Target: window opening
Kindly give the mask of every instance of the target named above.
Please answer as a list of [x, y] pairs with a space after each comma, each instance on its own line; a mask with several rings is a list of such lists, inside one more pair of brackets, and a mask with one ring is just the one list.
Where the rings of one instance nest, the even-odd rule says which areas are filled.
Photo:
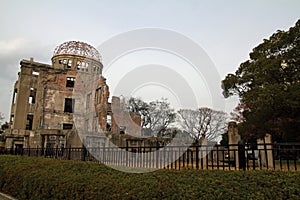
[[88, 93], [90, 94], [87, 94], [86, 105], [86, 110], [89, 110], [91, 107], [91, 101], [92, 93]]
[[80, 70], [81, 68], [81, 62], [79, 60], [77, 63], [77, 70]]
[[14, 89], [13, 102], [14, 105], [16, 103], [17, 93], [17, 89]]
[[95, 92], [96, 98], [96, 104], [99, 104], [101, 100], [101, 88], [97, 88], [99, 89], [96, 89], [96, 94]]
[[65, 103], [64, 112], [66, 112], [73, 113], [74, 111], [75, 99], [69, 98], [65, 98]]
[[68, 60], [67, 68], [71, 68], [72, 66], [72, 60]]
[[33, 70], [32, 75], [37, 76], [39, 76], [39, 72], [34, 71]]
[[88, 70], [89, 64], [87, 62], [85, 68], [86, 72], [88, 72]]
[[66, 87], [74, 87], [75, 83], [75, 78], [73, 77], [67, 77], [66, 83]]
[[64, 123], [63, 126], [63, 130], [69, 130], [73, 129], [73, 124], [69, 123]]
[[32, 130], [33, 119], [33, 115], [27, 115], [26, 130]]
[[29, 105], [30, 104], [34, 104], [35, 103], [36, 95], [36, 89], [34, 88], [30, 88]]

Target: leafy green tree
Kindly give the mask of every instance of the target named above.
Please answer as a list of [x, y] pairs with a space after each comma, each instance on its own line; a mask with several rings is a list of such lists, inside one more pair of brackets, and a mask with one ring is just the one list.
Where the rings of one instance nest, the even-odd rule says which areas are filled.
[[141, 116], [141, 126], [144, 128], [148, 125], [149, 121], [149, 115], [150, 117], [149, 109], [149, 105], [145, 102], [139, 98], [137, 98], [131, 97], [131, 99], [130, 97], [126, 103], [128, 111], [139, 115]]
[[246, 104], [242, 103], [240, 103], [234, 108], [233, 112], [230, 113], [231, 117], [231, 120], [233, 120], [237, 122], [238, 123], [240, 123], [246, 121], [246, 119], [244, 115], [245, 112], [249, 111], [249, 109]]
[[233, 95], [239, 95], [241, 103], [246, 105], [248, 109], [244, 110], [242, 115], [246, 120], [238, 126], [247, 138], [262, 137], [267, 133], [273, 134], [273, 139], [280, 141], [300, 140], [300, 48], [300, 19], [293, 28], [292, 26], [288, 31], [278, 31], [272, 35], [269, 39], [265, 39], [263, 43], [254, 48], [250, 55], [250, 59], [240, 65], [235, 74], [228, 74], [222, 82], [223, 94], [226, 98]]

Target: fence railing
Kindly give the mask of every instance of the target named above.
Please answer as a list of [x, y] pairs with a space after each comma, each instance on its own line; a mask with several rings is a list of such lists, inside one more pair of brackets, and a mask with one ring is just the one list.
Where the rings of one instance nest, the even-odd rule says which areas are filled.
[[135, 147], [114, 147], [74, 148], [15, 148], [2, 150], [2, 153], [26, 156], [31, 156], [46, 157], [65, 160], [70, 160], [93, 161], [102, 163], [107, 165], [120, 166], [139, 168], [161, 168], [184, 169], [182, 168], [196, 169], [243, 170], [272, 169], [279, 170], [299, 170], [300, 160], [300, 143], [284, 143], [278, 144], [272, 144], [240, 145], [225, 145], [227, 146], [216, 145], [212, 146], [208, 145], [183, 147], [185, 146], [169, 146]]

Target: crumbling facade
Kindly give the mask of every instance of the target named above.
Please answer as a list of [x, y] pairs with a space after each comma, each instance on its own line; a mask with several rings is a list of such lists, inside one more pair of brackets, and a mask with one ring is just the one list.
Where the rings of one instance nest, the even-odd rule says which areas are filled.
[[109, 95], [109, 88], [102, 74], [103, 67], [100, 54], [95, 48], [83, 42], [70, 41], [57, 46], [54, 52], [51, 65], [37, 62], [32, 59], [21, 61], [17, 80], [14, 86], [13, 97], [11, 106], [10, 129], [6, 130], [5, 135], [6, 140], [5, 145], [6, 148], [13, 148], [17, 150], [25, 148], [58, 148], [71, 147], [80, 148], [84, 146], [89, 147], [97, 147], [110, 145], [109, 140], [114, 144], [121, 147], [128, 146], [147, 146], [152, 145], [158, 142], [163, 143], [169, 140], [154, 138], [141, 138], [141, 117], [136, 114], [127, 112], [124, 100], [117, 97], [112, 97], [112, 103], [108, 103]]
[[[77, 126], [84, 126], [87, 131], [91, 132], [98, 128], [97, 123], [105, 131], [107, 127], [107, 117], [109, 106], [108, 100], [109, 94], [109, 89], [106, 83], [106, 79], [102, 75], [103, 66], [101, 62], [101, 58], [99, 53], [94, 47], [82, 42], [71, 41], [59, 45], [55, 50], [52, 59], [52, 65], [35, 62], [32, 57], [30, 60], [22, 60], [18, 78], [14, 86], [14, 92], [12, 101], [10, 121], [11, 126], [10, 130], [6, 131], [6, 148], [19, 148], [36, 147], [40, 148], [49, 147], [82, 147], [82, 143], [77, 133], [74, 123], [74, 115], [78, 112], [84, 110], [85, 114], [82, 119], [82, 123]], [[92, 115], [88, 115], [89, 110], [94, 111]], [[82, 94], [86, 94], [85, 98]]]

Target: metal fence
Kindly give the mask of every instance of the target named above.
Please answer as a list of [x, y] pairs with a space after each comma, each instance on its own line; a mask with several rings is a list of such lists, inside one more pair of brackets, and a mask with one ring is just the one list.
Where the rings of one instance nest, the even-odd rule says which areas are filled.
[[193, 169], [244, 170], [273, 169], [278, 170], [299, 170], [300, 160], [300, 143], [275, 143], [271, 144], [256, 144], [228, 145], [224, 146], [218, 145], [213, 146], [209, 145], [182, 147], [184, 146], [169, 146], [135, 147], [117, 147], [79, 148], [26, 148], [4, 149], [1, 153], [28, 156], [46, 157], [64, 160], [71, 160], [92, 161], [102, 163], [108, 165], [141, 168], [148, 168], [159, 169], [163, 168], [172, 169], [184, 169], [182, 168]]

